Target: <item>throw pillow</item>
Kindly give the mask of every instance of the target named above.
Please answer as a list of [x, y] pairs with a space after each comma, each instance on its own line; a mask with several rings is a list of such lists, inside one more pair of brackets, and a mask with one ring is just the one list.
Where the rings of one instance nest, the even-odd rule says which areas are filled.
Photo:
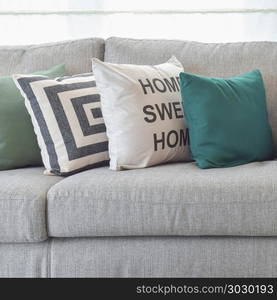
[[124, 64], [115, 64], [103, 62], [97, 59], [93, 59], [93, 70], [96, 78], [97, 86], [101, 95], [101, 100], [103, 115], [107, 129], [107, 133], [109, 140], [110, 168], [116, 170], [142, 168], [168, 162], [189, 160], [188, 138], [182, 110], [179, 80], [179, 73], [184, 70], [181, 64], [174, 56], [170, 60], [162, 64], [153, 66]]
[[[4, 170], [21, 167], [42, 165], [42, 162], [40, 150], [38, 146], [32, 123], [24, 104], [24, 100], [16, 86], [11, 76], [0, 77], [0, 156], [0, 170]], [[58, 65], [46, 71], [38, 72], [35, 74], [41, 74], [53, 78], [64, 75], [64, 65]]]
[[199, 167], [202, 168], [229, 167], [243, 164], [255, 161], [261, 161], [273, 158], [274, 152], [271, 129], [268, 120], [265, 90], [261, 73], [257, 70], [235, 77], [226, 79], [218, 78], [211, 78], [184, 73], [180, 73], [181, 83], [181, 90], [184, 109], [189, 128], [191, 152]]
[[51, 79], [44, 76], [37, 76], [15, 75], [14, 79], [17, 85], [25, 99], [25, 103], [28, 111], [31, 116], [41, 151], [43, 160], [46, 170], [46, 174], [55, 174], [65, 176], [90, 168], [97, 167], [104, 164], [108, 159], [108, 145], [105, 126], [103, 121], [100, 103], [100, 97], [95, 82], [94, 76], [90, 73], [61, 78]]

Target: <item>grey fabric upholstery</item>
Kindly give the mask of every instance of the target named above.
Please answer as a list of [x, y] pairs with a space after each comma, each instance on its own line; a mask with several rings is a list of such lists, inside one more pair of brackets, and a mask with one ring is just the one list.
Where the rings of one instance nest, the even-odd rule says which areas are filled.
[[110, 38], [106, 40], [105, 51], [105, 60], [109, 62], [118, 63], [153, 64], [162, 63], [174, 55], [182, 62], [185, 72], [187, 72], [215, 77], [229, 77], [238, 75], [249, 71], [255, 69], [261, 70], [264, 80], [266, 89], [268, 110], [270, 122], [272, 126], [275, 145], [277, 145], [277, 90], [276, 86], [277, 78], [277, 42], [257, 42], [235, 43], [205, 43], [186, 41], [162, 40], [141, 40], [122, 38]]
[[33, 242], [45, 240], [47, 238], [46, 221], [46, 198], [48, 189], [53, 185], [61, 180], [61, 177], [53, 176], [47, 176], [43, 175], [43, 168], [39, 167], [34, 168], [26, 168], [14, 170], [2, 171], [0, 173], [0, 243], [7, 242], [7, 243], [16, 242]]
[[277, 238], [241, 238], [187, 237], [165, 237], [147, 238], [129, 238], [67, 239], [61, 240], [57, 239], [53, 241], [51, 275], [53, 277], [260, 277], [264, 276], [273, 277], [277, 275]]
[[239, 237], [130, 237], [128, 238], [95, 238], [73, 239], [51, 239], [41, 243], [17, 244], [0, 244], [0, 277], [277, 277], [277, 238], [271, 237], [261, 238]]
[[31, 277], [40, 278], [44, 278], [48, 277], [49, 271], [49, 257], [50, 253], [49, 248], [49, 239], [48, 241], [37, 243], [9, 243], [11, 244], [0, 243], [0, 278], [26, 278]]
[[103, 60], [104, 54], [104, 40], [99, 38], [91, 38], [89, 39], [84, 39], [37, 45], [23, 46], [0, 46], [0, 75], [6, 75], [18, 73], [28, 73], [40, 70], [48, 69], [55, 65], [65, 63], [67, 75], [71, 75], [88, 72], [91, 72], [91, 58], [96, 57]]
[[194, 163], [180, 163], [164, 165], [143, 169], [118, 172], [112, 171], [105, 167], [87, 171], [67, 178], [53, 186], [48, 193], [48, 216], [49, 236], [58, 237], [101, 236], [176, 235], [240, 235], [263, 236], [277, 236], [277, 160], [269, 162], [253, 163], [241, 166], [229, 168], [203, 170], [196, 167]]

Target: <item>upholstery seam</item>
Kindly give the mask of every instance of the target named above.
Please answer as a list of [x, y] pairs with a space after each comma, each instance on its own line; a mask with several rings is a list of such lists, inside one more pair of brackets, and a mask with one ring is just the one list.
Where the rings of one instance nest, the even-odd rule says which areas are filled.
[[52, 273], [51, 275], [52, 271], [52, 246], [53, 240], [54, 239], [50, 238], [48, 243], [47, 250], [47, 270], [46, 274], [47, 278], [52, 278]]
[[[205, 205], [215, 204], [219, 204], [223, 205], [230, 204], [234, 204], [234, 203], [243, 205], [248, 204], [257, 204], [272, 203], [277, 202], [276, 199], [274, 200], [268, 200], [261, 202], [260, 200], [258, 201], [249, 201], [245, 202], [237, 201], [219, 202], [215, 201], [203, 202], [183, 202], [183, 201], [172, 203], [168, 203], [160, 202], [150, 203], [146, 201], [136, 201], [128, 202], [130, 201], [125, 201], [128, 205], [132, 204], [133, 205], [147, 204], [156, 205], [161, 205], [161, 204], [166, 206], [183, 204], [184, 205], [199, 205], [207, 204]], [[54, 201], [57, 199], [67, 200], [70, 196], [70, 194], [66, 196], [62, 195], [58, 195], [53, 197], [50, 196], [47, 200], [49, 201], [50, 200]], [[76, 199], [80, 199], [81, 198], [90, 200], [88, 199], [94, 198], [90, 196], [83, 197], [81, 194], [78, 198], [72, 198], [74, 203], [77, 203]], [[113, 199], [105, 199], [105, 202], [115, 202], [115, 200]]]
[[36, 238], [28, 239], [23, 238], [21, 239], [8, 239], [4, 240], [4, 239], [2, 240], [0, 235], [0, 243], [17, 243], [15, 244], [24, 243], [39, 243], [47, 241], [48, 237], [49, 236], [39, 237], [37, 240]]

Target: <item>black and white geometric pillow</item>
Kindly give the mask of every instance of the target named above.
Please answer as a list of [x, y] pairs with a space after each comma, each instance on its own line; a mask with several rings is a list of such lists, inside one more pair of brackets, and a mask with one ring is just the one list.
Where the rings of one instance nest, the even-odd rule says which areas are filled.
[[83, 74], [53, 79], [44, 76], [30, 75], [14, 75], [14, 80], [17, 86], [20, 90], [25, 100], [25, 104], [31, 118], [41, 151], [42, 157], [46, 170], [46, 174], [53, 174], [65, 176], [70, 175], [83, 170], [100, 166], [104, 164], [109, 160], [108, 149], [108, 140], [106, 134], [106, 129], [102, 115], [100, 100], [100, 96], [96, 87], [95, 79], [93, 73]]

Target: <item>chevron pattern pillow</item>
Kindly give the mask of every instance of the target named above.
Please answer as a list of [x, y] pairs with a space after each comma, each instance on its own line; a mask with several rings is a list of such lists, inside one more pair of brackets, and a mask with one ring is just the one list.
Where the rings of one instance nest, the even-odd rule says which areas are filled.
[[106, 134], [106, 128], [103, 120], [100, 102], [100, 98], [92, 72], [87, 74], [83, 74], [52, 79], [44, 76], [32, 75], [14, 75], [14, 81], [24, 97], [26, 107], [31, 117], [34, 128], [41, 151], [43, 162], [46, 169], [45, 174], [54, 174], [64, 176], [70, 175], [83, 170], [96, 167], [101, 166], [107, 162], [109, 158], [108, 153], [108, 142]]

